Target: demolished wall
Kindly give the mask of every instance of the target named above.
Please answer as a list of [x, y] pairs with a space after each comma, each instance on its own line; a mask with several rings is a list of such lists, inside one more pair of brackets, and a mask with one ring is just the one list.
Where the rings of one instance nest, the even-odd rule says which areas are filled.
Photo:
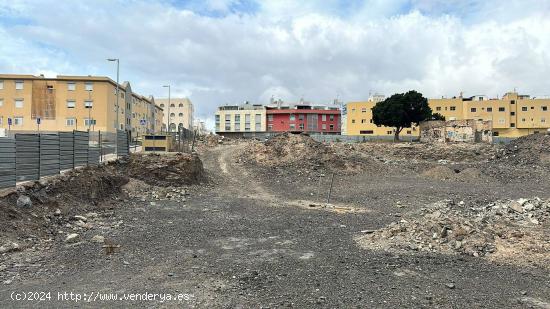
[[437, 143], [456, 142], [477, 143], [475, 142], [492, 143], [492, 121], [487, 121], [468, 119], [467, 120], [431, 121], [420, 122], [420, 141], [430, 143], [436, 142]]

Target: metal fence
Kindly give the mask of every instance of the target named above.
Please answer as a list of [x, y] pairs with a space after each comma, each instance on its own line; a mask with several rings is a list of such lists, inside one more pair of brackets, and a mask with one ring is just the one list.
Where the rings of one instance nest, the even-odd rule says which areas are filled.
[[12, 136], [0, 138], [0, 188], [14, 187], [18, 181], [35, 181], [44, 176], [56, 175], [62, 171], [82, 166], [92, 166], [100, 164], [108, 154], [114, 154], [116, 148], [118, 156], [127, 156], [129, 152], [129, 134], [123, 131], [107, 134], [99, 132], [71, 131], [73, 132], [41, 133], [17, 133]]

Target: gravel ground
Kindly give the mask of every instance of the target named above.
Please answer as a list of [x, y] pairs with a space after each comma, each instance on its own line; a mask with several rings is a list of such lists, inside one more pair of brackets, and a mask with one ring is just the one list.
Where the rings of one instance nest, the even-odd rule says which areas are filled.
[[[484, 259], [467, 256], [414, 252], [401, 254], [364, 249], [355, 240], [363, 231], [381, 228], [400, 218], [403, 213], [443, 199], [450, 199], [467, 203], [487, 202], [499, 199], [537, 196], [549, 199], [549, 182], [521, 183], [445, 181], [393, 169], [383, 174], [335, 175], [333, 187], [332, 207], [324, 207], [323, 202], [328, 192], [331, 174], [324, 176], [299, 174], [239, 163], [238, 158], [244, 145], [224, 145], [202, 150], [201, 157], [211, 181], [209, 185], [185, 187], [190, 194], [184, 201], [129, 198], [117, 207], [100, 213], [94, 224], [99, 227], [82, 233], [82, 241], [70, 244], [55, 242], [48, 249], [38, 248], [2, 255], [0, 262], [0, 308], [34, 307], [40, 308], [81, 307], [210, 308], [273, 308], [284, 307], [309, 308], [550, 308], [550, 273], [543, 269], [506, 263], [498, 264]], [[157, 293], [184, 294], [185, 299], [178, 301], [59, 301], [58, 292], [73, 292], [93, 299], [99, 293]], [[40, 302], [10, 300], [14, 292], [51, 292], [51, 299]], [[102, 245], [89, 241], [95, 234], [104, 234], [117, 247], [114, 254], [107, 255]]]

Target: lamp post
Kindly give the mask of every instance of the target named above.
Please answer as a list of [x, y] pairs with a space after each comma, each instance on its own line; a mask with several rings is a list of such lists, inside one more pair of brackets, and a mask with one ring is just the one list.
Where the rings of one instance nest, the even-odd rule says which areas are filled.
[[171, 93], [171, 89], [170, 85], [165, 85], [162, 87], [168, 88], [168, 110], [167, 108], [168, 124], [167, 130], [170, 134], [171, 130], [171, 123], [170, 116], [171, 118], [170, 111], [170, 103], [171, 105], [170, 99]]
[[116, 60], [117, 65], [117, 69], [116, 88], [116, 130], [119, 130], [119, 115], [118, 117], [119, 109], [119, 59], [117, 58], [110, 58], [106, 60], [110, 62], [115, 62]]

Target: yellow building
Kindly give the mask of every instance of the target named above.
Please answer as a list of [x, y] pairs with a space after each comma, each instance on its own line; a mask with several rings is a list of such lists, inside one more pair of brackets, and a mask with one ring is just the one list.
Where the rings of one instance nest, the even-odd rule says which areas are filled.
[[240, 105], [227, 105], [219, 107], [215, 114], [215, 131], [217, 134], [231, 136], [241, 136], [248, 133], [252, 135], [255, 133], [266, 132], [266, 108], [262, 105], [254, 105], [247, 103]]
[[[117, 114], [116, 82], [107, 77], [87, 76], [58, 76], [54, 78], [47, 78], [43, 76], [0, 74], [0, 128], [10, 129], [15, 132], [34, 131], [38, 130], [38, 117], [40, 121], [40, 131], [54, 132], [59, 131], [84, 130], [114, 132], [117, 126], [122, 130], [131, 130], [136, 127], [133, 118], [134, 109], [139, 110], [150, 108], [151, 112], [145, 115], [149, 121], [146, 129], [152, 132], [157, 114], [160, 113], [162, 118], [162, 109], [155, 107], [153, 98], [145, 98], [134, 94], [128, 81], [119, 86], [118, 112]], [[143, 107], [137, 107], [134, 103], [137, 96]], [[161, 127], [157, 126], [155, 130], [159, 132]], [[11, 119], [11, 126], [10, 126], [7, 119]]]
[[192, 130], [193, 126], [193, 120], [194, 110], [193, 103], [187, 98], [171, 98], [169, 104], [168, 99], [157, 99], [156, 101], [159, 106], [164, 109], [165, 112], [163, 122], [164, 128], [168, 128], [169, 118], [170, 120], [171, 127], [170, 132], [176, 132], [181, 127], [186, 128], [184, 129]]
[[[514, 92], [506, 93], [501, 99], [490, 99], [485, 96], [464, 97], [460, 96], [452, 98], [429, 99], [428, 102], [434, 113], [440, 113], [448, 120], [463, 120], [470, 119], [492, 121], [493, 127], [493, 135], [503, 137], [517, 137], [546, 131], [550, 126], [549, 122], [550, 116], [550, 98], [532, 98], [527, 95], [520, 95]], [[385, 136], [393, 134], [393, 128], [379, 127], [373, 124], [371, 108], [376, 104], [371, 101], [364, 102], [351, 102], [347, 104], [347, 135], [362, 135]], [[416, 127], [403, 129], [402, 136], [410, 135], [415, 136], [420, 135]]]

